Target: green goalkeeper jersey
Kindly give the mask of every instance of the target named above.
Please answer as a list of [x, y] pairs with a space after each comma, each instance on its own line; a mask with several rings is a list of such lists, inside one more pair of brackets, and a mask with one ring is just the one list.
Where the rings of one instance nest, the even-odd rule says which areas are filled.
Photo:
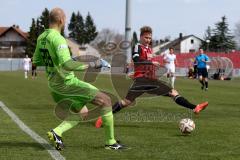
[[38, 66], [44, 66], [46, 67], [46, 71], [49, 83], [49, 87], [56, 91], [66, 91], [66, 87], [62, 88], [67, 85], [71, 85], [77, 82], [78, 80], [72, 71], [77, 70], [82, 70], [86, 69], [86, 65], [82, 64], [83, 63], [73, 61], [70, 55], [70, 52], [67, 43], [65, 39], [57, 30], [53, 29], [47, 29], [39, 36], [37, 40], [37, 44], [33, 58], [33, 63], [37, 65]]

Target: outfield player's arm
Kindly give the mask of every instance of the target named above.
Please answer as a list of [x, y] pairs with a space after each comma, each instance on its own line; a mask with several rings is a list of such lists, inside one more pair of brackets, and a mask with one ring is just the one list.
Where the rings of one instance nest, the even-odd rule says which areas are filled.
[[167, 60], [167, 55], [165, 53], [163, 57], [163, 62], [164, 64], [168, 64], [169, 62]]
[[133, 59], [134, 64], [139, 64], [143, 65], [141, 64], [152, 65], [153, 64], [152, 61], [146, 59], [142, 60], [144, 59], [140, 59], [141, 49], [142, 48], [138, 45], [140, 44], [136, 44], [133, 50], [132, 57], [132, 61]]
[[178, 63], [176, 56], [174, 62], [175, 66], [179, 64]]
[[208, 56], [205, 56], [205, 62], [208, 63], [210, 62], [210, 60]]
[[141, 49], [139, 45], [140, 44], [136, 44], [134, 47], [132, 54], [132, 59], [134, 63], [137, 62], [139, 62], [139, 60]]
[[44, 62], [39, 49], [39, 44], [37, 43], [35, 51], [33, 56], [33, 60], [32, 63], [37, 66], [45, 66]]

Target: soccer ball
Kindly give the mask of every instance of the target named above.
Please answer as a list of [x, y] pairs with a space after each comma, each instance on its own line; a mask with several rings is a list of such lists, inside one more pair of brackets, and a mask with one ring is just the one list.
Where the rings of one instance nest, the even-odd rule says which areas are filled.
[[183, 118], [185, 119], [181, 119], [179, 123], [179, 128], [181, 132], [181, 133], [185, 134], [189, 134], [195, 129], [195, 125], [194, 121], [188, 118]]

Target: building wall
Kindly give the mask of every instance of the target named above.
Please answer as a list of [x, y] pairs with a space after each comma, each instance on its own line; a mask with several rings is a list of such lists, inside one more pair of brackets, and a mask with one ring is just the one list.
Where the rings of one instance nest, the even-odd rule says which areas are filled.
[[[25, 57], [25, 53], [26, 41], [22, 36], [18, 34], [15, 30], [12, 29], [8, 31], [0, 37], [0, 57], [7, 58], [18, 58]], [[12, 49], [11, 51], [11, 47], [12, 45]]]
[[[190, 37], [186, 39], [181, 42], [181, 46], [180, 53], [188, 53], [192, 51], [190, 50], [194, 50], [195, 52], [199, 50], [199, 48], [201, 45], [201, 40], [200, 40], [197, 38], [193, 36], [191, 37]], [[194, 43], [191, 43], [191, 41], [192, 39]]]
[[20, 58], [25, 57], [25, 46], [14, 46], [12, 49], [12, 53], [10, 47], [3, 47], [1, 48], [0, 46], [0, 57], [3, 58]]
[[84, 45], [85, 49], [80, 49], [81, 46], [69, 39], [67, 39], [67, 43], [69, 47], [71, 52], [72, 52], [72, 57], [76, 57], [80, 56], [89, 55], [96, 57], [100, 57], [100, 55], [97, 50], [93, 48], [93, 47], [89, 45], [85, 45], [85, 47]]

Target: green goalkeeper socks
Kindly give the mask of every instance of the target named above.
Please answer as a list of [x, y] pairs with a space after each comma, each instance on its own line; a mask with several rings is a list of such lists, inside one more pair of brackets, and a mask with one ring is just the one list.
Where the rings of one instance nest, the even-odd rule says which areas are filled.
[[62, 135], [63, 133], [77, 125], [79, 122], [80, 121], [63, 121], [62, 123], [53, 130], [58, 136], [62, 137]]
[[[102, 117], [105, 133], [105, 141], [106, 145], [111, 145], [115, 143], [116, 143], [116, 141], [114, 137], [114, 124], [113, 115], [111, 109], [111, 107], [104, 107], [102, 110]], [[75, 126], [80, 122], [78, 121], [63, 121], [62, 123], [53, 130], [58, 136], [62, 137], [62, 134]]]
[[[103, 124], [105, 131], [105, 144], [107, 145], [111, 145], [115, 143], [116, 143], [116, 141], [114, 137], [114, 123], [112, 111], [103, 111], [102, 116]], [[107, 108], [106, 106], [105, 109]]]

